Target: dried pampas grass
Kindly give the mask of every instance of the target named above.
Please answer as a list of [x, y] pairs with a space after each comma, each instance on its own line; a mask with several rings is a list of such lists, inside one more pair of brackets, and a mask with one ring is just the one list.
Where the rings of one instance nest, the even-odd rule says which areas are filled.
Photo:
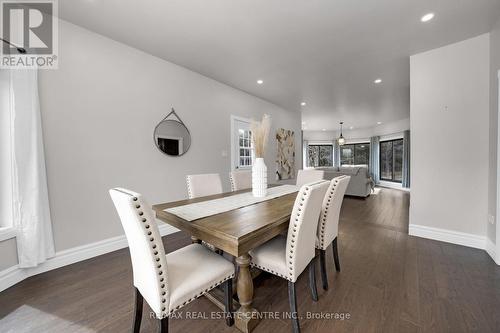
[[255, 158], [263, 158], [265, 154], [265, 150], [268, 142], [269, 134], [271, 126], [271, 117], [265, 113], [261, 122], [252, 120], [250, 127], [251, 131], [252, 139], [255, 151]]

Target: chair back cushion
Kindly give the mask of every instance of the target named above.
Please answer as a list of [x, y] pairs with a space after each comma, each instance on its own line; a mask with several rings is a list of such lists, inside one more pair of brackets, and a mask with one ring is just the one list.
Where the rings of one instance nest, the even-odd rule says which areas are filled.
[[231, 191], [236, 191], [246, 189], [248, 189], [252, 187], [252, 174], [250, 170], [247, 170], [243, 171], [234, 171], [230, 172]]
[[296, 185], [298, 186], [302, 186], [306, 184], [319, 181], [324, 179], [324, 171], [322, 170], [318, 170], [310, 169], [308, 170], [299, 170], [297, 176], [297, 180]]
[[338, 235], [338, 229], [340, 212], [344, 196], [345, 193], [350, 180], [350, 176], [342, 175], [331, 180], [327, 191], [323, 201], [321, 213], [317, 231], [318, 239], [317, 247], [323, 250], [325, 250]]
[[323, 199], [329, 185], [328, 180], [315, 183], [307, 184], [301, 187], [295, 201], [290, 220], [287, 238], [286, 251], [286, 262], [288, 270], [288, 274], [292, 282], [296, 281], [298, 277], [315, 256], [315, 252], [316, 232]]
[[141, 194], [128, 190], [120, 188], [116, 188], [109, 191], [119, 216], [127, 238], [131, 257], [133, 272], [133, 280], [134, 286], [138, 289], [158, 318], [163, 318], [168, 314], [169, 302], [169, 295], [166, 259], [165, 252], [161, 237], [156, 223], [154, 214], [150, 206], [144, 199]]
[[188, 197], [191, 199], [199, 197], [208, 196], [222, 193], [223, 192], [221, 180], [219, 174], [200, 174], [196, 175], [189, 175], [186, 177], [188, 192]]

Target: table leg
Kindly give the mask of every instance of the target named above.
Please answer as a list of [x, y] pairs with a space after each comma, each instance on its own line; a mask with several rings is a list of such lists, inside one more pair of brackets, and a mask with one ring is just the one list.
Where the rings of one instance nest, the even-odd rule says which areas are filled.
[[247, 253], [235, 259], [239, 269], [237, 284], [237, 293], [241, 307], [237, 311], [235, 314], [235, 324], [238, 329], [245, 333], [251, 332], [259, 322], [258, 310], [252, 308], [253, 294], [253, 282], [249, 266], [250, 266], [250, 257]]

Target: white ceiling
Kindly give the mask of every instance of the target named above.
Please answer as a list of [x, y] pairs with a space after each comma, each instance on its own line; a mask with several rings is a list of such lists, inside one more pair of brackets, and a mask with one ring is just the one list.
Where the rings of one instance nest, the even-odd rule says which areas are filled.
[[[59, 1], [61, 18], [108, 37], [180, 65], [279, 105], [290, 110], [302, 111], [308, 129], [337, 129], [339, 120], [346, 121], [346, 127], [353, 126], [357, 128], [373, 126], [379, 121], [388, 122], [409, 117], [409, 55], [472, 37], [490, 31], [493, 24], [500, 15], [500, 0], [240, 0], [73, 0]], [[429, 12], [436, 12], [436, 19], [424, 24], [420, 22], [420, 17]], [[384, 81], [377, 86], [372, 82], [379, 77]], [[257, 85], [256, 79], [263, 79], [265, 84]], [[301, 101], [308, 102], [304, 108], [300, 106]]]

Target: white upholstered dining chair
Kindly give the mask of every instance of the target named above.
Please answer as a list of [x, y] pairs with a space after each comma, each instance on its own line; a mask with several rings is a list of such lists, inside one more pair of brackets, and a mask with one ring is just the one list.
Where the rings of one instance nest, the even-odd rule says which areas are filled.
[[312, 297], [315, 302], [318, 298], [315, 281], [315, 264], [314, 266], [316, 234], [319, 216], [321, 211], [322, 202], [329, 185], [328, 181], [313, 183], [302, 186], [297, 195], [291, 215], [290, 220], [287, 237], [279, 236], [250, 251], [251, 261], [251, 265], [272, 274], [283, 278], [288, 281], [288, 291], [290, 307], [292, 314], [292, 326], [294, 332], [300, 332], [300, 328], [297, 313], [295, 283], [300, 274], [309, 266], [309, 285]]
[[241, 190], [248, 189], [252, 187], [252, 174], [250, 170], [239, 170], [235, 171], [231, 171], [229, 176], [230, 178], [231, 187], [231, 191], [236, 191]]
[[190, 175], [186, 176], [186, 179], [189, 199], [218, 194], [222, 194], [223, 190], [220, 175], [218, 174], [199, 174], [195, 175]]
[[298, 170], [297, 177], [296, 185], [298, 186], [302, 186], [308, 183], [315, 182], [319, 181], [324, 179], [324, 171], [322, 170], [306, 169], [308, 170]]
[[[198, 174], [194, 175], [187, 175], [186, 180], [188, 192], [188, 198], [191, 199], [207, 196], [219, 194], [223, 193], [223, 190], [220, 175], [218, 174]], [[211, 244], [207, 243], [203, 241], [201, 243], [219, 254], [223, 252]], [[193, 237], [191, 237], [194, 242], [200, 243], [200, 240]]]
[[116, 188], [109, 191], [119, 216], [127, 238], [131, 257], [133, 272], [133, 284], [135, 288], [135, 302], [134, 333], [138, 333], [140, 329], [143, 303], [144, 298], [160, 322], [160, 333], [168, 333], [168, 319], [171, 314], [220, 284], [224, 285], [226, 322], [230, 327], [233, 323], [232, 310], [232, 280], [234, 276], [234, 267], [232, 263], [199, 244], [192, 244], [166, 255], [153, 211], [141, 194], [121, 188]]
[[326, 268], [326, 250], [331, 243], [332, 245], [334, 261], [337, 272], [340, 272], [340, 266], [337, 241], [340, 211], [345, 193], [351, 177], [343, 175], [332, 179], [329, 186], [323, 201], [321, 213], [317, 231], [317, 238], [316, 247], [320, 253], [320, 266], [323, 289], [328, 290], [328, 280]]

